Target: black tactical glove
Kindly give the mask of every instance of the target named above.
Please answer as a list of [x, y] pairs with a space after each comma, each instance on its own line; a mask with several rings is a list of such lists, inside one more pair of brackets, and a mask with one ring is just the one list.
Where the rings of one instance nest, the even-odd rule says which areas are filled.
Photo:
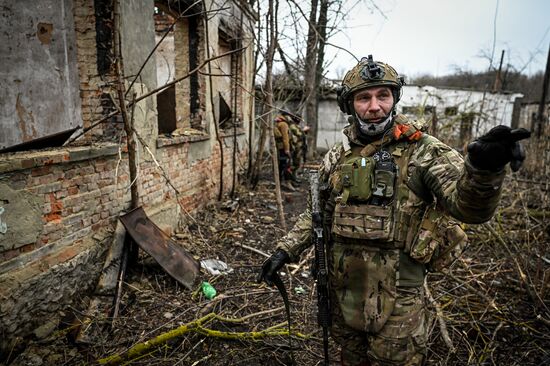
[[278, 249], [274, 254], [263, 263], [261, 271], [257, 278], [257, 282], [265, 281], [268, 285], [273, 286], [273, 278], [277, 271], [285, 265], [285, 264], [290, 262], [290, 258], [288, 254], [282, 249]]
[[514, 129], [503, 125], [499, 125], [491, 129], [491, 130], [468, 145], [467, 149], [470, 162], [476, 168], [482, 170], [501, 171], [509, 161], [513, 172], [517, 171], [521, 166], [525, 158], [525, 153], [523, 148], [518, 141], [529, 138], [531, 133], [524, 128]]

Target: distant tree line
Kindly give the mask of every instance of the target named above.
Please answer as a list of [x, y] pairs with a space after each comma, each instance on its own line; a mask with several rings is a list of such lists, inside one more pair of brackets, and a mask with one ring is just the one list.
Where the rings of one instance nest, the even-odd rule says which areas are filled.
[[429, 75], [420, 75], [409, 80], [409, 84], [422, 85], [428, 85], [440, 87], [456, 87], [473, 89], [478, 90], [516, 92], [524, 94], [524, 102], [536, 102], [540, 101], [544, 74], [540, 71], [530, 76], [516, 71], [507, 70], [501, 71], [500, 82], [495, 83], [497, 76], [497, 70], [481, 72], [474, 72], [461, 70], [457, 70], [456, 73], [438, 77]]

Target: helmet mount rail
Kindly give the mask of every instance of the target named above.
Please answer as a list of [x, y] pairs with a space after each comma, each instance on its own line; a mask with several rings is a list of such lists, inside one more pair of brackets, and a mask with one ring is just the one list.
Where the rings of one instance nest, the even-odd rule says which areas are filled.
[[363, 80], [378, 80], [383, 78], [385, 74], [384, 69], [378, 64], [374, 61], [372, 55], [369, 55], [367, 58], [363, 57], [360, 61], [366, 63], [361, 72], [361, 76]]

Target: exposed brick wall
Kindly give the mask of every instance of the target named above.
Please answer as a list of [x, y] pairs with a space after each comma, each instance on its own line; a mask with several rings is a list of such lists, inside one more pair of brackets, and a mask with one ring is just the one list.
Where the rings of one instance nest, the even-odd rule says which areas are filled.
[[[203, 142], [186, 142], [186, 143], [167, 146], [157, 150], [160, 155], [158, 159], [160, 165], [165, 169], [172, 183], [180, 192], [179, 199], [186, 211], [193, 211], [216, 199], [219, 189], [220, 152], [217, 143], [212, 146], [211, 154], [208, 158], [195, 161], [191, 163], [188, 162], [190, 144]], [[166, 183], [159, 170], [154, 163], [141, 164], [142, 175], [146, 179], [141, 181], [140, 192], [142, 203], [146, 206], [157, 204], [176, 197], [174, 190]], [[231, 191], [232, 173], [232, 147], [226, 146], [224, 150], [224, 192]], [[238, 157], [241, 162], [247, 157], [242, 151]]]
[[[90, 126], [91, 122], [101, 116], [101, 106], [99, 102], [101, 93], [100, 82], [98, 75], [96, 60], [97, 56], [96, 51], [96, 43], [95, 20], [93, 1], [85, 0], [75, 0], [75, 15], [74, 13], [77, 44], [77, 51], [78, 65], [80, 80], [80, 92], [82, 103], [82, 115], [84, 127]], [[97, 133], [101, 133], [101, 128], [97, 128]]]
[[[128, 183], [127, 165], [125, 161], [121, 162], [118, 172], [118, 190], [115, 184], [115, 168], [117, 164], [116, 155], [100, 157], [85, 161], [80, 158], [82, 150], [74, 151], [67, 150], [52, 152], [59, 161], [42, 166], [41, 156], [35, 153], [33, 157], [23, 160], [23, 164], [37, 165], [31, 168], [15, 171], [2, 175], [2, 181], [20, 190], [24, 190], [41, 198], [42, 202], [42, 217], [43, 223], [42, 232], [37, 241], [16, 249], [0, 253], [0, 267], [5, 260], [18, 256], [22, 252], [29, 252], [55, 243], [62, 240], [69, 242], [83, 238], [102, 227], [110, 225], [122, 209], [128, 208], [129, 194], [124, 192], [124, 185]], [[116, 151], [111, 148], [105, 148], [111, 154]], [[14, 154], [19, 156], [24, 154]], [[46, 155], [50, 153], [41, 153]]]
[[[104, 144], [91, 150], [84, 147], [34, 153], [13, 153], [2, 167], [0, 181], [15, 190], [30, 192], [42, 201], [42, 229], [36, 241], [0, 253], [0, 328], [9, 330], [10, 336], [27, 334], [42, 321], [46, 313], [53, 314], [64, 304], [69, 304], [71, 297], [89, 289], [95, 282], [107, 243], [98, 239], [98, 233], [112, 230], [118, 216], [129, 207], [130, 201], [128, 168], [126, 153], [119, 162], [117, 145]], [[157, 148], [157, 160], [167, 173], [172, 183], [180, 191], [179, 200], [186, 212], [191, 212], [218, 198], [220, 159], [218, 145], [208, 140], [186, 141]], [[146, 209], [171, 203], [176, 204], [174, 191], [166, 182], [155, 163], [145, 160], [140, 166], [138, 175], [141, 203]], [[224, 149], [224, 193], [231, 191], [232, 163], [232, 148], [229, 142]], [[193, 143], [213, 147], [208, 157], [192, 161], [189, 151]], [[247, 153], [243, 150], [238, 157], [241, 161], [237, 166], [242, 166]], [[51, 299], [52, 282], [56, 283], [56, 299]], [[87, 263], [81, 256], [83, 251], [89, 251], [86, 257], [93, 262]], [[58, 280], [62, 272], [69, 278], [64, 282]], [[31, 291], [27, 283], [32, 283], [33, 297], [24, 291]], [[52, 300], [52, 306], [43, 304], [47, 300]], [[24, 321], [26, 326], [19, 326], [19, 321]], [[66, 272], [78, 267], [72, 274]], [[22, 282], [25, 286], [19, 291]], [[23, 280], [13, 281], [16, 277]]]
[[160, 13], [158, 14], [154, 14], [155, 26], [155, 31], [159, 33], [163, 33], [167, 31], [173, 23], [175, 19], [175, 18], [165, 13]]
[[[74, 15], [76, 35], [77, 56], [80, 81], [80, 90], [82, 114], [82, 124], [84, 128], [89, 127], [93, 122], [102, 118], [106, 113], [104, 105], [112, 104], [106, 96], [111, 91], [111, 86], [114, 80], [114, 74], [111, 72], [100, 76], [98, 71], [97, 62], [96, 23], [94, 0], [74, 0]], [[110, 136], [116, 135], [121, 129], [120, 124], [105, 123], [96, 127], [89, 133], [82, 137], [80, 141], [100, 140], [104, 141]], [[109, 136], [105, 135], [107, 131]]]
[[[127, 187], [129, 180], [126, 157], [119, 162], [115, 145], [110, 145], [103, 150], [106, 156], [96, 157], [90, 160], [80, 160], [76, 153], [56, 151], [56, 155], [62, 155], [58, 162], [45, 165], [41, 157], [23, 158], [23, 164], [38, 165], [29, 169], [17, 170], [2, 175], [0, 182], [6, 182], [13, 188], [30, 192], [35, 195], [41, 197], [43, 228], [37, 241], [12, 250], [0, 252], [0, 264], [28, 252], [56, 243], [62, 239], [66, 242], [80, 239], [101, 228], [110, 226], [122, 211], [129, 207], [130, 196]], [[192, 211], [217, 198], [219, 181], [220, 157], [218, 145], [214, 144], [209, 158], [188, 163], [188, 153], [190, 145], [198, 142], [186, 142], [163, 147], [157, 150], [157, 160], [167, 173], [172, 183], [180, 193], [180, 200], [187, 211]], [[168, 185], [154, 162], [143, 162], [140, 166], [138, 179], [141, 204], [147, 207], [158, 205], [175, 198], [175, 191]], [[232, 164], [232, 148], [224, 147], [224, 192], [231, 190]], [[238, 159], [245, 159], [246, 155], [242, 152]]]

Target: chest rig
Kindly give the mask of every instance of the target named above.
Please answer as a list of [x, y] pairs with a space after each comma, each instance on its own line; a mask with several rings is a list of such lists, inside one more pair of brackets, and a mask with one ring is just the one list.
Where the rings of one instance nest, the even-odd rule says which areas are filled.
[[404, 183], [406, 179], [408, 162], [413, 149], [409, 141], [399, 142], [390, 138], [382, 140], [378, 143], [365, 146], [354, 145], [345, 151], [332, 178], [336, 196], [331, 233], [336, 240], [340, 239], [369, 240], [388, 248], [389, 242], [393, 242], [395, 228], [397, 224], [395, 212], [397, 207], [396, 200], [400, 190], [409, 190]]

